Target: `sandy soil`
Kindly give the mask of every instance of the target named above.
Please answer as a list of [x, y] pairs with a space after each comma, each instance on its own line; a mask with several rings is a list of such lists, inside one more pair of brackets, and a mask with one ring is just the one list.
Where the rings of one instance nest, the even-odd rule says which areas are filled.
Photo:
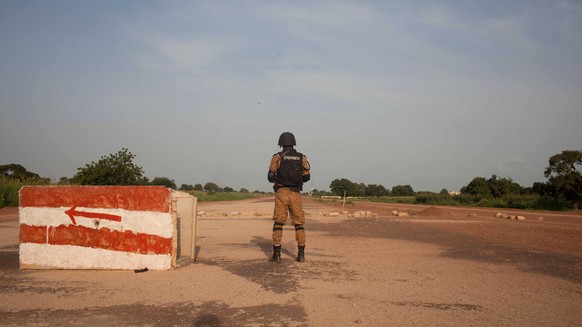
[[[82, 326], [326, 326], [442, 325], [453, 326], [581, 326], [582, 315], [582, 215], [518, 211], [504, 213], [527, 217], [522, 221], [493, 218], [498, 209], [437, 207], [365, 203], [346, 205], [305, 201], [307, 241], [306, 263], [295, 263], [296, 248], [292, 227], [288, 225], [284, 229], [283, 262], [279, 264], [267, 262], [271, 252], [270, 234], [273, 197], [243, 201], [199, 204], [201, 215], [198, 221], [197, 260], [194, 264], [177, 270], [136, 273], [132, 271], [77, 271], [55, 270], [38, 271], [18, 269], [18, 212], [16, 208], [0, 209], [0, 325], [54, 326], [59, 325]], [[395, 217], [391, 211], [407, 212], [409, 216]]]

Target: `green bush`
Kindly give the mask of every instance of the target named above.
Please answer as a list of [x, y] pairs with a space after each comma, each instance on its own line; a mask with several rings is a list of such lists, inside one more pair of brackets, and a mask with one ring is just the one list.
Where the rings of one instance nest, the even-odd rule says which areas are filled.
[[538, 203], [540, 200], [540, 196], [536, 194], [524, 195], [520, 195], [512, 194], [497, 198], [489, 196], [487, 196], [464, 194], [453, 196], [447, 194], [425, 193], [420, 193], [416, 195], [416, 204], [441, 205], [449, 205], [453, 206], [457, 205], [466, 206], [492, 207], [503, 208], [528, 209], [533, 209], [540, 206]]
[[507, 204], [503, 199], [497, 198], [484, 198], [479, 201], [479, 202], [475, 204], [475, 206], [480, 207], [486, 207], [503, 208], [507, 208]]
[[0, 209], [7, 206], [14, 207], [18, 206], [18, 191], [21, 187], [19, 185], [11, 184], [0, 184]]
[[199, 202], [214, 201], [227, 201], [242, 200], [252, 198], [264, 197], [264, 194], [254, 193], [227, 192], [216, 192], [194, 191], [187, 191], [189, 193], [197, 198]]
[[425, 193], [418, 193], [415, 198], [415, 203], [420, 204], [446, 205], [459, 205], [459, 202], [452, 196], [448, 194]]
[[447, 205], [451, 206], [464, 205], [470, 206], [478, 203], [483, 200], [483, 197], [478, 195], [463, 194], [454, 196], [447, 194], [425, 193], [418, 193], [415, 198], [415, 203], [419, 204], [438, 205]]
[[529, 195], [508, 195], [504, 197], [508, 208], [521, 209], [534, 209], [535, 205], [540, 199], [539, 194], [531, 194]]
[[532, 205], [532, 209], [541, 210], [563, 211], [572, 210], [573, 206], [571, 202], [561, 201], [550, 198], [545, 197], [541, 197]]
[[13, 179], [0, 176], [0, 208], [7, 207], [18, 207], [19, 203], [19, 191], [22, 186], [29, 185], [45, 185], [49, 184], [49, 180], [41, 178], [27, 178], [21, 181], [18, 181]]
[[412, 204], [416, 203], [415, 202], [415, 197], [413, 196], [382, 196], [378, 197], [362, 198], [361, 200], [374, 202], [391, 203]]

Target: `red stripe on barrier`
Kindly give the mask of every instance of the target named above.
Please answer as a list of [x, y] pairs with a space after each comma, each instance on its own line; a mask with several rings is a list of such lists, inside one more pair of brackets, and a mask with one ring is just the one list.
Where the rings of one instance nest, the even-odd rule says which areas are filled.
[[136, 211], [145, 211], [166, 212], [170, 212], [170, 190], [164, 187], [156, 186], [26, 186], [20, 189], [20, 207], [65, 207], [112, 208]]
[[[142, 254], [171, 254], [172, 250], [172, 242], [171, 238], [164, 238], [159, 236], [147, 234], [137, 234], [131, 231], [117, 231], [106, 228], [97, 229], [80, 226], [71, 225], [49, 226], [47, 231], [47, 226], [33, 226], [22, 224], [20, 226], [20, 243], [30, 243], [60, 245], [70, 245], [93, 248], [97, 248], [109, 250]], [[48, 235], [48, 243], [45, 236]]]
[[25, 240], [30, 243], [46, 243], [47, 231], [47, 226], [33, 226], [22, 224], [20, 226], [20, 235], [19, 233], [20, 243], [21, 243]]

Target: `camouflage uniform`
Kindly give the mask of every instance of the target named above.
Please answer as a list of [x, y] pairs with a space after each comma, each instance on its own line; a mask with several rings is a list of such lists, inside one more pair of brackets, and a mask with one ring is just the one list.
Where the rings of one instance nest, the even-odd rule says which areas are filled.
[[[274, 186], [276, 192], [275, 201], [275, 205], [273, 217], [274, 224], [273, 229], [273, 245], [280, 246], [282, 239], [283, 227], [286, 223], [288, 215], [290, 216], [292, 224], [295, 226], [296, 239], [298, 246], [305, 246], [305, 233], [304, 229], [305, 217], [300, 193], [302, 186], [288, 186], [276, 183]], [[278, 153], [273, 156], [269, 169], [270, 172], [276, 173], [279, 168], [281, 159], [283, 153]], [[302, 176], [310, 176], [310, 167], [306, 157], [302, 156], [302, 165], [303, 169]]]
[[298, 152], [293, 148], [296, 144], [295, 138], [293, 134], [288, 132], [283, 132], [279, 138], [278, 146], [284, 147], [282, 151], [274, 155], [271, 161], [267, 177], [270, 183], [274, 183], [275, 197], [275, 205], [273, 217], [274, 224], [272, 237], [273, 241], [273, 257], [269, 260], [272, 262], [281, 262], [281, 245], [283, 229], [289, 215], [295, 228], [296, 239], [298, 247], [297, 261], [301, 262], [305, 261], [305, 256], [304, 252], [306, 239], [304, 227], [305, 219], [305, 215], [302, 204], [301, 192], [303, 183], [310, 180], [310, 167], [309, 163], [304, 155]]

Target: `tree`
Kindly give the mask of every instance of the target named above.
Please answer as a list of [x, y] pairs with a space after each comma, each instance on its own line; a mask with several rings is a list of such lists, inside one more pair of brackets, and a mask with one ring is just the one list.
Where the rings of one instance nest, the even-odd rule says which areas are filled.
[[194, 186], [191, 184], [181, 184], [180, 188], [178, 189], [180, 190], [189, 191], [194, 190]]
[[365, 196], [366, 185], [363, 183], [354, 183], [355, 191], [354, 195], [356, 196], [360, 196], [361, 197]]
[[235, 192], [233, 188], [229, 187], [224, 187], [223, 190], [225, 192]]
[[204, 186], [204, 190], [212, 193], [213, 192], [218, 192], [220, 191], [220, 187], [215, 183], [211, 182], [207, 182]]
[[73, 184], [73, 179], [69, 178], [65, 176], [61, 177], [60, 177], [58, 181], [58, 185], [68, 185]]
[[199, 191], [203, 191], [204, 189], [202, 185], [202, 184], [197, 183], [197, 184], [194, 185], [194, 190]]
[[156, 177], [149, 183], [152, 185], [160, 186], [164, 186], [168, 188], [176, 190], [175, 189], [177, 188], [174, 180], [170, 179], [166, 177]]
[[534, 182], [532, 186], [532, 192], [540, 195], [541, 196], [547, 196], [552, 195], [552, 188], [550, 184], [546, 182], [547, 183], [538, 182]]
[[448, 195], [449, 193], [449, 191], [445, 188], [443, 188], [439, 193], [439, 194], [444, 195]]
[[3, 176], [12, 179], [12, 180], [23, 181], [27, 179], [38, 179], [41, 177], [37, 174], [32, 172], [27, 171], [27, 169], [21, 165], [12, 163], [12, 164], [0, 165], [0, 176]]
[[491, 191], [488, 183], [486, 179], [482, 177], [475, 177], [469, 184], [461, 188], [461, 193], [464, 194], [478, 195], [482, 196], [487, 197], [491, 196]]
[[245, 188], [241, 188], [239, 191], [239, 193], [249, 193], [249, 190]]
[[582, 175], [578, 169], [582, 164], [582, 151], [574, 150], [564, 150], [562, 153], [553, 155], [549, 159], [549, 165], [545, 170], [544, 175], [548, 180], [549, 185], [552, 187], [554, 194], [557, 200], [562, 199], [572, 202], [575, 210], [578, 210], [580, 201], [582, 198]]
[[331, 182], [330, 187], [331, 191], [334, 195], [343, 196], [345, 191], [346, 196], [355, 196], [357, 191], [356, 185], [348, 179], [343, 178], [341, 179], [336, 179]]
[[414, 193], [413, 188], [409, 185], [396, 185], [398, 186], [393, 186], [392, 191], [392, 195], [395, 196], [414, 196]]
[[311, 192], [313, 196], [327, 196], [334, 195], [332, 194], [334, 193], [323, 190], [313, 189], [313, 191]]
[[494, 174], [488, 179], [481, 177], [476, 177], [467, 185], [461, 188], [461, 193], [484, 197], [502, 198], [503, 197], [512, 194], [522, 194], [526, 193], [526, 189], [517, 183], [513, 182], [512, 178], [500, 178]]
[[84, 185], [146, 185], [149, 181], [144, 175], [143, 169], [132, 162], [135, 156], [124, 147], [118, 153], [107, 156], [102, 156], [98, 162], [91, 162], [91, 164], [86, 164], [85, 167], [79, 168], [77, 173], [73, 178], [74, 182]]
[[388, 193], [385, 187], [381, 185], [374, 184], [370, 184], [365, 187], [365, 196], [376, 196], [376, 197], [388, 195], [387, 193]]
[[511, 194], [520, 194], [524, 192], [523, 187], [516, 183], [510, 178], [499, 178], [495, 175], [491, 175], [493, 176], [486, 182], [488, 183], [490, 192], [493, 197], [498, 198]]

